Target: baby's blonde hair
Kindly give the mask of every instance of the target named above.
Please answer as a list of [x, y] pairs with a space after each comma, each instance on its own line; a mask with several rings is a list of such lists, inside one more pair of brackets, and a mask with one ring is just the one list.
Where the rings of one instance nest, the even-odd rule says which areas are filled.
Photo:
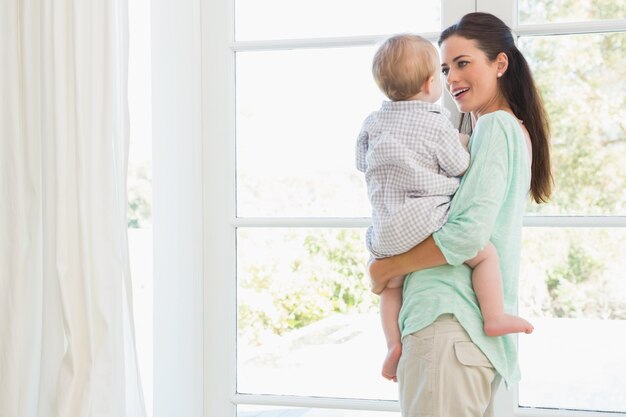
[[420, 36], [409, 34], [399, 34], [386, 39], [375, 54], [372, 67], [373, 76], [378, 86], [391, 101], [401, 101], [409, 99], [419, 93], [422, 86], [438, 70], [437, 65], [439, 58], [438, 52], [431, 42]]

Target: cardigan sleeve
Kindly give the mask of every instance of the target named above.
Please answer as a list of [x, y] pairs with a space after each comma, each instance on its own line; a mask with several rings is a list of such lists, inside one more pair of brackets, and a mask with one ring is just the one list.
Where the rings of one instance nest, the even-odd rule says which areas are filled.
[[471, 162], [468, 170], [462, 179], [459, 187], [452, 200], [447, 222], [433, 234], [433, 238], [449, 264], [459, 265], [476, 256], [477, 252], [486, 246], [492, 233], [507, 192], [509, 182], [508, 137], [506, 130], [494, 115], [490, 114], [480, 118], [476, 126], [470, 145]]

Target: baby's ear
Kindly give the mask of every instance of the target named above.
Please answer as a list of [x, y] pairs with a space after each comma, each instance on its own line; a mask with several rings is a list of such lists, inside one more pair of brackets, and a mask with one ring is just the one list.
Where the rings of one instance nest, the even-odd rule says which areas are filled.
[[422, 92], [427, 95], [430, 94], [431, 90], [433, 86], [434, 80], [434, 76], [430, 76], [424, 83], [421, 87], [420, 90]]

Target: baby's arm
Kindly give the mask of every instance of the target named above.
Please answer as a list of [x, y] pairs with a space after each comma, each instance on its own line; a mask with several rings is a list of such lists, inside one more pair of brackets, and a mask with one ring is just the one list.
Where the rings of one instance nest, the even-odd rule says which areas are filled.
[[470, 137], [469, 135], [463, 133], [459, 133], [459, 140], [465, 149], [468, 150], [469, 141]]
[[447, 129], [441, 131], [440, 140], [437, 149], [437, 158], [439, 166], [445, 174], [451, 177], [457, 177], [463, 175], [469, 166], [470, 155], [467, 149], [467, 145], [469, 141], [469, 137], [463, 134], [459, 134], [456, 129]]
[[355, 152], [356, 158], [356, 166], [358, 170], [365, 173], [367, 167], [367, 163], [366, 158], [369, 147], [369, 136], [366, 130], [362, 130], [359, 134], [357, 140]]

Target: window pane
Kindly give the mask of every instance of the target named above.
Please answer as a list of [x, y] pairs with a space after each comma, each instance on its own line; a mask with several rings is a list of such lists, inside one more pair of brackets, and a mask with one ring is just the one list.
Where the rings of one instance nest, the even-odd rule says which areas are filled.
[[626, 229], [578, 229], [526, 228], [524, 234], [520, 289], [520, 314], [530, 319], [536, 327], [532, 335], [522, 335], [519, 339], [522, 380], [519, 387], [519, 402], [521, 406], [626, 412], [626, 397], [623, 390], [626, 385], [626, 362], [623, 354], [626, 350], [626, 281], [623, 274], [626, 269]]
[[400, 412], [394, 412], [366, 411], [360, 410], [341, 410], [337, 409], [305, 408], [274, 407], [250, 405], [239, 405], [237, 408], [237, 417], [400, 417]]
[[626, 46], [626, 33], [604, 34], [524, 37], [519, 40], [520, 47], [529, 61], [544, 99], [552, 127], [552, 151], [555, 180], [555, 192], [550, 205], [532, 206], [528, 210], [546, 213], [573, 214], [626, 214], [626, 66], [622, 63]]
[[370, 216], [370, 208], [362, 174], [355, 167], [355, 144], [362, 122], [369, 113], [380, 106], [383, 96], [376, 86], [371, 74], [371, 62], [374, 52], [374, 47], [237, 53], [237, 211], [239, 216]]
[[626, 2], [623, 0], [518, 0], [519, 23], [524, 24], [555, 23], [561, 22], [580, 21], [612, 19], [622, 19], [626, 18]]
[[420, 2], [413, 0], [305, 0], [298, 1], [287, 0], [235, 0], [236, 40], [255, 40], [370, 35], [387, 34], [406, 31], [434, 32], [440, 30], [440, 2]]
[[381, 378], [380, 371], [386, 348], [377, 311], [378, 297], [371, 294], [364, 273], [368, 257], [363, 243], [364, 231], [360, 229], [282, 229], [240, 228], [237, 235], [238, 273], [238, 312], [237, 391], [241, 393], [380, 399], [397, 399], [397, 385]]

